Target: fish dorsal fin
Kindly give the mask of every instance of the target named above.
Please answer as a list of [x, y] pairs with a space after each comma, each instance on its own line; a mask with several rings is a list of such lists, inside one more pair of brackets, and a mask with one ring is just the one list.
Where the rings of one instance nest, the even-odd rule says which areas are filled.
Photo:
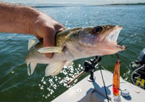
[[36, 67], [37, 63], [33, 63], [29, 62], [31, 63], [27, 63], [27, 69], [28, 75], [32, 75]]
[[37, 51], [41, 53], [56, 53], [54, 52], [58, 53], [61, 53], [63, 48], [61, 47], [44, 47], [37, 50]]
[[66, 62], [67, 61], [62, 61], [64, 62], [53, 63], [49, 64], [46, 68], [45, 72], [45, 76], [53, 76], [59, 74], [59, 72], [63, 69], [64, 65]]
[[29, 39], [28, 46], [28, 50], [34, 46], [36, 44], [36, 40], [32, 39]]

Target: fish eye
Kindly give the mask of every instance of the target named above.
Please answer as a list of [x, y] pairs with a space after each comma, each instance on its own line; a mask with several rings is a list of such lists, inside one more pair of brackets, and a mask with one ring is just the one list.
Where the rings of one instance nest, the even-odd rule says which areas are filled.
[[100, 26], [96, 26], [98, 27], [94, 27], [93, 32], [95, 33], [100, 32], [104, 29]]

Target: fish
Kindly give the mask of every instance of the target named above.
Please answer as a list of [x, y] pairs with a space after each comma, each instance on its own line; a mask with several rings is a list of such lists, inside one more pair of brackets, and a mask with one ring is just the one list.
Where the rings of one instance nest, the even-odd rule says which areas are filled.
[[115, 65], [113, 76], [113, 95], [115, 96], [119, 96], [120, 94], [119, 90], [120, 92], [120, 68], [121, 62], [122, 61], [118, 60]]
[[[55, 38], [56, 40], [56, 46], [50, 47], [43, 47], [43, 41], [40, 40], [39, 42], [30, 39], [28, 45], [28, 50], [29, 50], [26, 58], [26, 62], [29, 76], [30, 75], [33, 74], [34, 71], [37, 64], [48, 64], [45, 71], [45, 76], [52, 76], [56, 75], [63, 69], [64, 65], [71, 65], [72, 62], [77, 59], [85, 58], [95, 56], [101, 56], [114, 54], [120, 51], [126, 50], [124, 49], [127, 48], [123, 45], [119, 45], [118, 46], [117, 41], [119, 34], [123, 27], [118, 25], [97, 25], [99, 26], [80, 27], [69, 29], [62, 31], [57, 33]], [[52, 58], [47, 58], [45, 55], [45, 53], [54, 53]]]

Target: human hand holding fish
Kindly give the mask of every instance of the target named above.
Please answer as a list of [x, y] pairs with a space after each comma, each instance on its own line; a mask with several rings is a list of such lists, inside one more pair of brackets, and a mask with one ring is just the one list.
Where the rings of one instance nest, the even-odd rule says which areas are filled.
[[[40, 13], [39, 17], [38, 18], [35, 23], [33, 30], [33, 34], [37, 37], [36, 38], [40, 40], [41, 39], [43, 39], [43, 46], [46, 47], [55, 46], [55, 34], [60, 31], [65, 30], [65, 27], [50, 17], [43, 13]], [[45, 53], [45, 56], [49, 58], [50, 58], [52, 57], [52, 53]]]

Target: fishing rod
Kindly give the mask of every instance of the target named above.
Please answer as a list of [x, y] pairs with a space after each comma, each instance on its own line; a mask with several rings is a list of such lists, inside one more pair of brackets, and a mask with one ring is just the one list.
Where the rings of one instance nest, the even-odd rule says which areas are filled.
[[[101, 67], [100, 66], [100, 71], [103, 83], [106, 96], [108, 102], [109, 102], [110, 99], [109, 99], [107, 91], [106, 86], [103, 75]], [[102, 65], [101, 64], [101, 66], [102, 66]]]
[[118, 59], [118, 60], [122, 60], [121, 59], [118, 53], [116, 53], [116, 55]]

